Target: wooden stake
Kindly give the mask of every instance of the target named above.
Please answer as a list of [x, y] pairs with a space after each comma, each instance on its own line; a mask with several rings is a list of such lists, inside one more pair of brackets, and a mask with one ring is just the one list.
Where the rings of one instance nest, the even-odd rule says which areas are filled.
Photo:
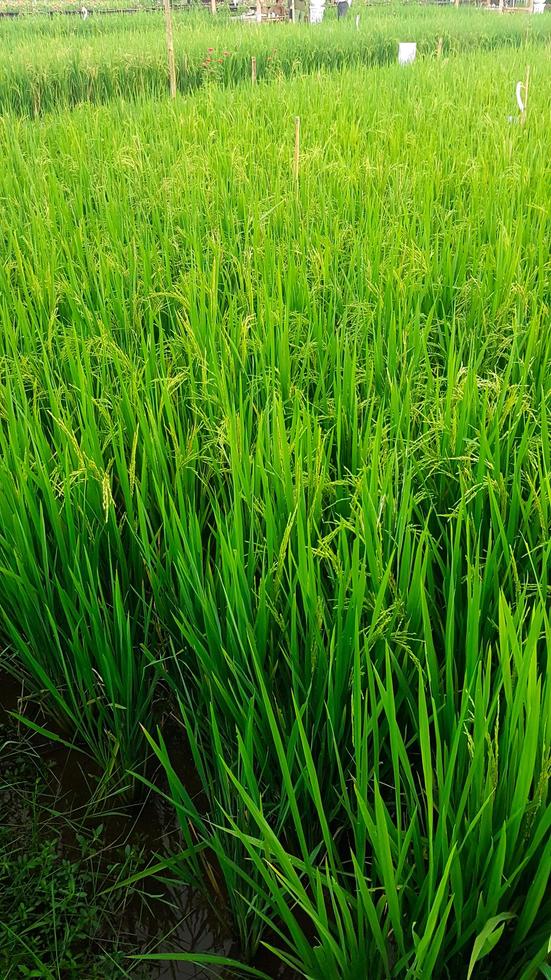
[[439, 37], [438, 41], [437, 50], [437, 58], [441, 59], [443, 48], [443, 37]]
[[217, 13], [216, 0], [211, 0], [211, 12], [214, 16]]
[[502, 13], [504, 12], [504, 0], [499, 0], [499, 12]]
[[459, 8], [460, 2], [460, 0], [455, 0], [455, 7], [458, 8]]
[[293, 172], [295, 181], [298, 186], [299, 174], [300, 148], [300, 117], [296, 116], [295, 119], [295, 135], [294, 158]]
[[256, 84], [257, 76], [257, 66], [256, 57], [251, 57], [251, 76], [252, 84]]
[[176, 94], [176, 75], [174, 51], [173, 28], [171, 10], [171, 4], [170, 0], [164, 0], [164, 7], [166, 34], [168, 65], [170, 88], [170, 94], [171, 98], [175, 98]]

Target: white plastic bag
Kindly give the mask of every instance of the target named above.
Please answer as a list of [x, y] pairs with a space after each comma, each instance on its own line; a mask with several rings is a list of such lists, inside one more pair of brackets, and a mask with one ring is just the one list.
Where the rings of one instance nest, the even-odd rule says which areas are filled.
[[415, 61], [417, 49], [417, 44], [414, 42], [399, 42], [398, 60], [399, 64], [405, 65]]

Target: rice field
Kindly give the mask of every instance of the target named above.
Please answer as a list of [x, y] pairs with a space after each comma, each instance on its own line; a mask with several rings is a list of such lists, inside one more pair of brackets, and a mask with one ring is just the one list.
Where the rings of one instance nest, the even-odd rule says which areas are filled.
[[[9, 25], [14, 43], [0, 70], [0, 239], [0, 663], [45, 702], [57, 732], [83, 746], [113, 780], [124, 773], [136, 793], [149, 783], [148, 756], [162, 763], [181, 827], [180, 877], [228, 909], [241, 952], [229, 975], [268, 977], [255, 956], [267, 946], [294, 976], [318, 980], [429, 978], [524, 980], [550, 975], [551, 558], [551, 80], [547, 17], [509, 20], [481, 12], [405, 10], [405, 24], [419, 26], [421, 58], [405, 70], [392, 62], [400, 13], [376, 13], [379, 34], [342, 25], [308, 28], [209, 26], [176, 24], [180, 77], [202, 48], [239, 50], [236, 66], [169, 101], [161, 41], [138, 17], [124, 27], [130, 54], [119, 57], [118, 28], [47, 26], [40, 46], [36, 26]], [[189, 772], [176, 768], [168, 713], [177, 717]], [[514, 87], [531, 66], [526, 124], [519, 122]], [[247, 76], [253, 51], [259, 54], [259, 85]], [[437, 59], [434, 41], [445, 32], [449, 49]], [[37, 111], [27, 82], [33, 77], [41, 92]], [[294, 117], [300, 117], [300, 147], [296, 155]], [[82, 94], [96, 66], [95, 88]], [[488, 33], [473, 41], [482, 19]]]
[[[186, 94], [212, 84], [232, 87], [251, 80], [251, 57], [256, 57], [258, 80], [275, 81], [318, 71], [391, 64], [395, 61], [398, 41], [416, 39], [420, 55], [436, 59], [440, 44], [443, 56], [482, 50], [524, 48], [528, 45], [540, 45], [549, 53], [551, 25], [549, 16], [528, 17], [522, 13], [502, 17], [488, 10], [392, 4], [380, 8], [361, 5], [359, 30], [353, 16], [337, 24], [333, 8], [328, 6], [325, 22], [312, 31], [309, 24], [296, 24], [290, 32], [287, 23], [257, 25], [240, 23], [221, 10], [214, 25], [210, 17], [197, 11], [175, 12], [174, 25], [178, 88]], [[93, 16], [84, 22], [74, 17], [29, 16], [3, 23], [0, 39], [0, 111], [31, 116], [85, 102], [104, 103], [114, 99], [164, 98], [167, 85], [165, 38], [162, 16], [156, 13], [143, 13], [130, 16]]]

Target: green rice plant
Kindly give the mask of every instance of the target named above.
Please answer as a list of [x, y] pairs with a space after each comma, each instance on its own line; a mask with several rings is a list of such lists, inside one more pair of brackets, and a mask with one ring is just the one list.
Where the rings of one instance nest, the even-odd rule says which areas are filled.
[[[70, 737], [79, 737], [110, 773], [115, 769], [141, 766], [144, 756], [140, 725], [150, 721], [157, 674], [149, 649], [152, 634], [151, 607], [144, 590], [137, 592], [135, 575], [129, 580], [121, 539], [111, 544], [108, 527], [98, 528], [94, 547], [89, 547], [94, 517], [89, 514], [87, 495], [71, 484], [75, 474], [67, 468], [56, 487], [52, 486], [53, 474], [30, 467], [14, 487], [3, 465], [2, 530], [0, 537], [0, 566], [4, 584], [2, 592], [2, 632], [9, 643], [12, 657], [10, 664], [46, 696], [51, 709]], [[107, 478], [102, 479], [103, 504], [107, 512], [113, 505]]]

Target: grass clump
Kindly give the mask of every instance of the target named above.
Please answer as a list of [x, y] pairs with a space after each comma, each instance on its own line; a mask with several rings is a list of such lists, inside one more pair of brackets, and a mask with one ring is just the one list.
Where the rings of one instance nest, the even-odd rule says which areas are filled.
[[105, 858], [104, 828], [101, 821], [74, 815], [63, 797], [59, 797], [49, 780], [51, 763], [33, 747], [32, 740], [10, 731], [3, 722], [0, 729], [0, 970], [4, 980], [21, 977], [38, 977], [49, 980], [62, 976], [68, 980], [109, 980], [129, 976], [128, 944], [126, 936], [117, 934], [117, 921], [122, 925], [130, 892], [117, 890], [106, 896], [103, 892], [135, 871], [142, 863], [141, 854], [131, 846], [114, 848], [110, 861]]

